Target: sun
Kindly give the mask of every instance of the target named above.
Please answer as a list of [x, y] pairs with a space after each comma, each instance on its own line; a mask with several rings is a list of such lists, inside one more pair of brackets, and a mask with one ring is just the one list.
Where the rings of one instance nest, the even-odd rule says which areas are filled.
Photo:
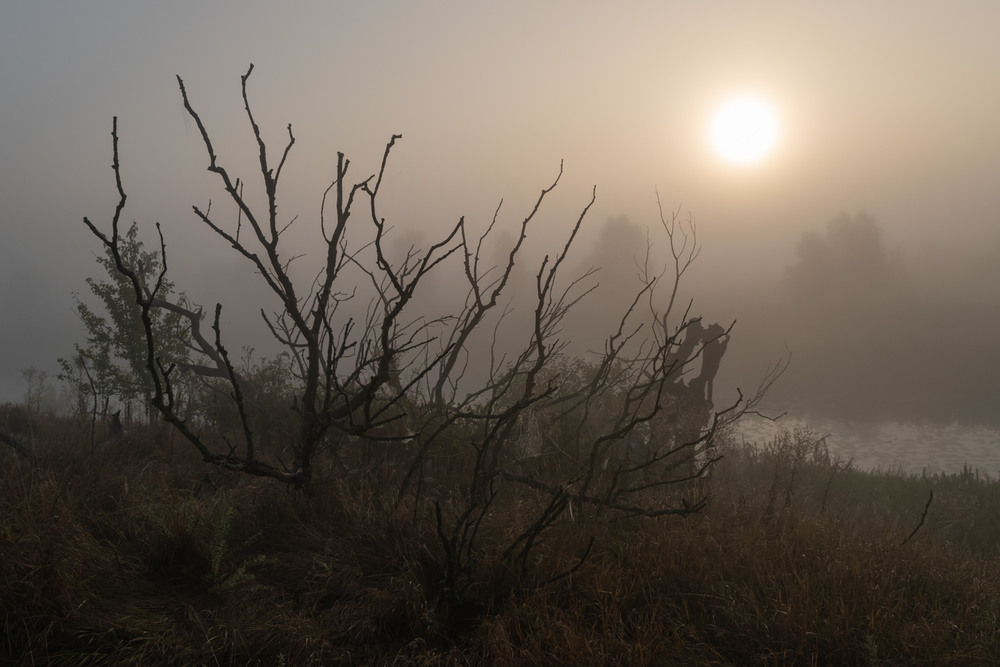
[[776, 116], [772, 108], [764, 102], [755, 98], [743, 97], [728, 101], [716, 113], [711, 124], [711, 141], [717, 152], [726, 160], [740, 164], [748, 164], [757, 162], [769, 154], [775, 145], [778, 134], [778, 125]]

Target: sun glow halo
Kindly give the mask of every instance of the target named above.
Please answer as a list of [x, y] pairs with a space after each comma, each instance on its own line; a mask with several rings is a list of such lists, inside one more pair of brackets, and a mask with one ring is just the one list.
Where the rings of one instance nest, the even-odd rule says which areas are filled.
[[715, 148], [722, 157], [731, 162], [745, 164], [756, 162], [768, 154], [775, 144], [778, 133], [777, 121], [773, 111], [766, 103], [754, 98], [739, 98], [727, 102], [716, 114], [711, 125], [711, 139]]

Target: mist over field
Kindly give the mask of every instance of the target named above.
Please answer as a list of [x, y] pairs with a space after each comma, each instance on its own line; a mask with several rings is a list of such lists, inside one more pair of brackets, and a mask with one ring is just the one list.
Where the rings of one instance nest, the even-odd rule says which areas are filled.
[[[597, 196], [567, 262], [578, 275], [601, 266], [584, 284], [600, 286], [580, 303], [565, 337], [581, 350], [601, 343], [590, 335], [634, 292], [649, 229], [652, 260], [666, 261], [658, 208], [696, 223], [701, 254], [682, 282], [680, 294], [707, 323], [736, 324], [717, 384], [723, 398], [755, 386], [770, 363], [791, 354], [792, 363], [767, 400], [776, 410], [850, 418], [995, 424], [1000, 391], [998, 319], [1000, 134], [993, 5], [922, 2], [860, 8], [677, 8], [639, 2], [611, 10], [598, 3], [464, 7], [442, 2], [407, 8], [378, 5], [350, 8], [303, 2], [291, 8], [207, 8], [187, 2], [154, 9], [100, 3], [85, 10], [34, 3], [4, 9], [0, 37], [0, 217], [4, 221], [0, 249], [0, 400], [22, 401], [27, 387], [21, 370], [38, 368], [56, 390], [57, 358], [68, 356], [85, 333], [74, 312], [74, 293], [88, 300], [85, 277], [102, 277], [95, 262], [101, 248], [80, 219], [108, 222], [115, 202], [109, 134], [113, 115], [119, 117], [123, 173], [129, 199], [124, 218], [137, 221], [146, 243], [155, 243], [153, 223], [162, 222], [172, 281], [199, 305], [224, 304], [224, 331], [231, 348], [273, 349], [258, 309], [272, 307], [246, 264], [198, 222], [190, 206], [224, 205], [195, 126], [182, 109], [175, 75], [181, 75], [213, 135], [221, 161], [246, 180], [249, 197], [262, 200], [254, 145], [239, 97], [239, 76], [255, 63], [249, 94], [273, 158], [292, 124], [295, 140], [283, 176], [282, 216], [297, 220], [284, 238], [307, 274], [315, 258], [320, 200], [343, 150], [358, 181], [377, 170], [384, 146], [393, 132], [404, 135], [391, 154], [382, 201], [399, 252], [428, 245], [464, 215], [471, 229], [485, 230], [502, 199], [490, 259], [498, 263], [541, 189], [551, 184], [563, 163], [565, 172], [532, 226], [516, 280], [530, 295], [534, 262], [558, 251], [596, 184]], [[776, 112], [779, 135], [773, 151], [752, 165], [729, 164], [714, 152], [708, 137], [709, 120], [724, 99], [749, 93], [766, 101]], [[461, 298], [447, 279], [418, 296], [432, 311]]]

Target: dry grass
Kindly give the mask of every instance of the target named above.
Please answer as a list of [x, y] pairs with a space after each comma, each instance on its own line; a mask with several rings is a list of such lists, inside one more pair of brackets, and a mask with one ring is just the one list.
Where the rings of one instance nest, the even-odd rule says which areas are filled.
[[[686, 520], [625, 519], [604, 514], [559, 524], [544, 536], [524, 577], [505, 570], [498, 551], [510, 531], [503, 518], [531, 508], [531, 497], [520, 498], [516, 507], [499, 507], [474, 562], [477, 583], [462, 606], [441, 595], [442, 557], [429, 507], [394, 509], [376, 483], [332, 481], [305, 497], [268, 482], [208, 473], [167, 431], [143, 433], [91, 456], [84, 437], [66, 423], [35, 439], [45, 443], [36, 466], [4, 455], [0, 462], [0, 603], [3, 617], [0, 662], [7, 664], [395, 664], [399, 665], [920, 664], [990, 664], [1000, 652], [1000, 577], [998, 565], [1000, 486], [974, 473], [932, 478], [860, 473], [828, 459], [807, 432], [764, 448], [731, 452], [709, 483], [713, 499], [705, 513]], [[588, 560], [569, 576], [538, 584], [573, 567], [592, 536], [597, 539]], [[907, 541], [920, 520], [930, 489], [936, 494], [923, 526]]]

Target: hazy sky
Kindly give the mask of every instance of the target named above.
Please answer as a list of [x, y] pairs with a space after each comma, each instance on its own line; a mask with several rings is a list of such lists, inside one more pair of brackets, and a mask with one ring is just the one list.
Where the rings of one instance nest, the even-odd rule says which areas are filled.
[[[654, 221], [656, 188], [669, 209], [681, 205], [696, 216], [705, 247], [703, 277], [721, 284], [781, 270], [797, 237], [843, 211], [867, 210], [880, 222], [894, 246], [943, 241], [994, 242], [1000, 231], [1000, 4], [991, 0], [954, 2], [808, 3], [691, 2], [211, 2], [63, 2], [15, 0], [0, 7], [0, 400], [19, 400], [25, 388], [18, 371], [32, 365], [56, 374], [55, 361], [83, 337], [70, 296], [94, 270], [99, 245], [82, 226], [83, 215], [107, 226], [116, 199], [110, 166], [112, 117], [118, 115], [129, 220], [163, 223], [171, 253], [173, 280], [199, 301], [212, 304], [234, 265], [228, 249], [197, 226], [189, 206], [221, 198], [196, 130], [181, 107], [175, 76], [180, 74], [215, 139], [218, 154], [235, 174], [252, 178], [254, 154], [239, 95], [239, 76], [255, 63], [249, 91], [261, 126], [277, 152], [289, 121], [298, 139], [286, 171], [284, 213], [301, 215], [306, 235], [341, 149], [353, 160], [354, 176], [362, 178], [376, 168], [386, 141], [394, 132], [404, 135], [391, 163], [388, 205], [402, 227], [427, 230], [463, 215], [484, 223], [502, 196], [513, 221], [565, 163], [565, 176], [542, 223], [561, 231], [598, 185], [592, 227], [620, 214], [643, 224]], [[750, 93], [771, 103], [779, 116], [779, 145], [757, 165], [737, 167], [722, 160], [711, 150], [707, 130], [714, 110], [732, 95]]]

